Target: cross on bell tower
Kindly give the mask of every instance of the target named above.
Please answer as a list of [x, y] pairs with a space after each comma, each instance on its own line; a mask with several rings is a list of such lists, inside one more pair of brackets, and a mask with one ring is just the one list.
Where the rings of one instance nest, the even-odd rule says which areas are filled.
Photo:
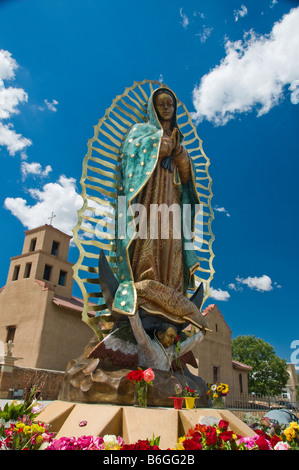
[[50, 225], [52, 225], [52, 223], [53, 219], [57, 216], [52, 212], [51, 216], [48, 218], [50, 221]]

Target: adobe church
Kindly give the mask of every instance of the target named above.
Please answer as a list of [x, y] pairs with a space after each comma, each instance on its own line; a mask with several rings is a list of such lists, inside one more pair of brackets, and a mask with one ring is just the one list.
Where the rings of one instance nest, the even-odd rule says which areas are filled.
[[[70, 361], [80, 356], [95, 333], [82, 321], [83, 299], [72, 296], [73, 284], [72, 264], [68, 260], [69, 245], [71, 237], [50, 225], [44, 225], [34, 229], [26, 231], [22, 254], [12, 257], [6, 284], [0, 291], [0, 342], [13, 346], [13, 362], [16, 368], [46, 369], [49, 375], [51, 371], [59, 371], [62, 375]], [[221, 382], [228, 383], [233, 396], [243, 398], [247, 397], [247, 374], [252, 368], [232, 360], [231, 345], [231, 331], [216, 305], [209, 305], [203, 312], [207, 317], [212, 332], [207, 332], [205, 339], [193, 351], [199, 369], [189, 367], [192, 373], [201, 377], [207, 382]]]
[[72, 264], [68, 260], [69, 245], [71, 237], [50, 225], [45, 225], [25, 232], [25, 236], [22, 254], [12, 257], [6, 284], [0, 291], [0, 340], [6, 344], [13, 341], [13, 356], [19, 358], [16, 362], [16, 366], [64, 371], [69, 360], [81, 354], [83, 349], [93, 335], [92, 331], [81, 319], [83, 300], [72, 296], [73, 284], [73, 277]]

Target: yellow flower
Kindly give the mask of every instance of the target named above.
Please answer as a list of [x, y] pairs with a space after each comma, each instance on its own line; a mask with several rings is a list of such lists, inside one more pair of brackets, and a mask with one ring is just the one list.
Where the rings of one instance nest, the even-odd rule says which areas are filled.
[[18, 429], [26, 427], [24, 426], [26, 425], [22, 422], [17, 422], [19, 423], [16, 423], [15, 427]]
[[32, 424], [31, 427], [32, 432], [35, 433], [39, 432], [39, 425], [37, 424]]
[[182, 443], [186, 440], [186, 436], [181, 436], [183, 437], [178, 438], [177, 445], [176, 443], [175, 447], [171, 448], [171, 450], [185, 450], [183, 445]]
[[284, 429], [284, 433], [286, 436], [288, 441], [290, 442], [297, 438], [297, 431], [299, 430], [298, 423], [294, 422], [291, 422], [289, 426], [285, 431]]
[[36, 442], [39, 444], [43, 442], [43, 437], [41, 435], [37, 435], [39, 436], [36, 436]]
[[171, 449], [172, 450], [185, 450], [183, 444], [184, 443], [177, 443], [176, 446]]
[[26, 425], [25, 425], [23, 429], [23, 432], [26, 434], [30, 434], [31, 432], [31, 427]]

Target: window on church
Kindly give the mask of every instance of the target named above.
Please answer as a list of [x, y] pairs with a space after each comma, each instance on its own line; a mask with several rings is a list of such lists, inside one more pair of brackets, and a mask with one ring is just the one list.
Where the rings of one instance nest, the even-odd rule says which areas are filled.
[[213, 383], [219, 383], [220, 381], [220, 367], [214, 366], [213, 367]]
[[30, 276], [31, 269], [32, 263], [26, 263], [24, 274], [24, 278], [29, 278]]
[[51, 254], [55, 256], [58, 256], [59, 242], [55, 241], [53, 241], [52, 245]]
[[52, 266], [46, 264], [44, 270], [43, 279], [46, 280], [50, 281], [51, 276]]
[[66, 282], [66, 280], [67, 272], [62, 270], [60, 270], [58, 284], [62, 286], [65, 286]]
[[6, 335], [6, 343], [8, 343], [8, 341], [12, 341], [13, 343], [14, 339], [16, 330], [16, 326], [15, 325], [11, 325], [6, 327], [7, 332]]
[[12, 279], [13, 281], [18, 280], [19, 276], [20, 269], [20, 265], [16, 265], [14, 268], [13, 275]]
[[30, 252], [35, 251], [36, 246], [36, 242], [37, 240], [38, 239], [35, 238], [31, 239], [30, 246], [29, 250]]
[[241, 372], [239, 375], [239, 381], [240, 393], [243, 393], [243, 378]]

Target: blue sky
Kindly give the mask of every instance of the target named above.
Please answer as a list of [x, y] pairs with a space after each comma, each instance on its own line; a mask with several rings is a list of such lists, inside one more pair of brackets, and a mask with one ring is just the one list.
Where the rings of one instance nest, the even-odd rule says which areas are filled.
[[[193, 115], [204, 151], [211, 161], [210, 172], [213, 182], [215, 220], [212, 227], [216, 239], [213, 245], [215, 274], [212, 284], [212, 296], [207, 303], [216, 303], [232, 331], [232, 337], [244, 334], [252, 334], [272, 344], [277, 354], [289, 362], [292, 353], [291, 342], [299, 340], [297, 287], [298, 273], [298, 231], [297, 202], [299, 94], [299, 2], [289, 0], [230, 0], [145, 2], [104, 2], [96, 0], [11, 0], [0, 2], [0, 101], [1, 221], [0, 286], [5, 285], [11, 257], [21, 253], [25, 230], [47, 223], [53, 210], [56, 216], [53, 225], [69, 233], [75, 225], [81, 201], [80, 179], [83, 159], [87, 151], [87, 140], [93, 136], [93, 128], [111, 104], [113, 99], [136, 81], [161, 80], [172, 88]], [[76, 246], [70, 249], [69, 261], [76, 262], [78, 254]], [[80, 295], [79, 288], [74, 286], [74, 295]]]

